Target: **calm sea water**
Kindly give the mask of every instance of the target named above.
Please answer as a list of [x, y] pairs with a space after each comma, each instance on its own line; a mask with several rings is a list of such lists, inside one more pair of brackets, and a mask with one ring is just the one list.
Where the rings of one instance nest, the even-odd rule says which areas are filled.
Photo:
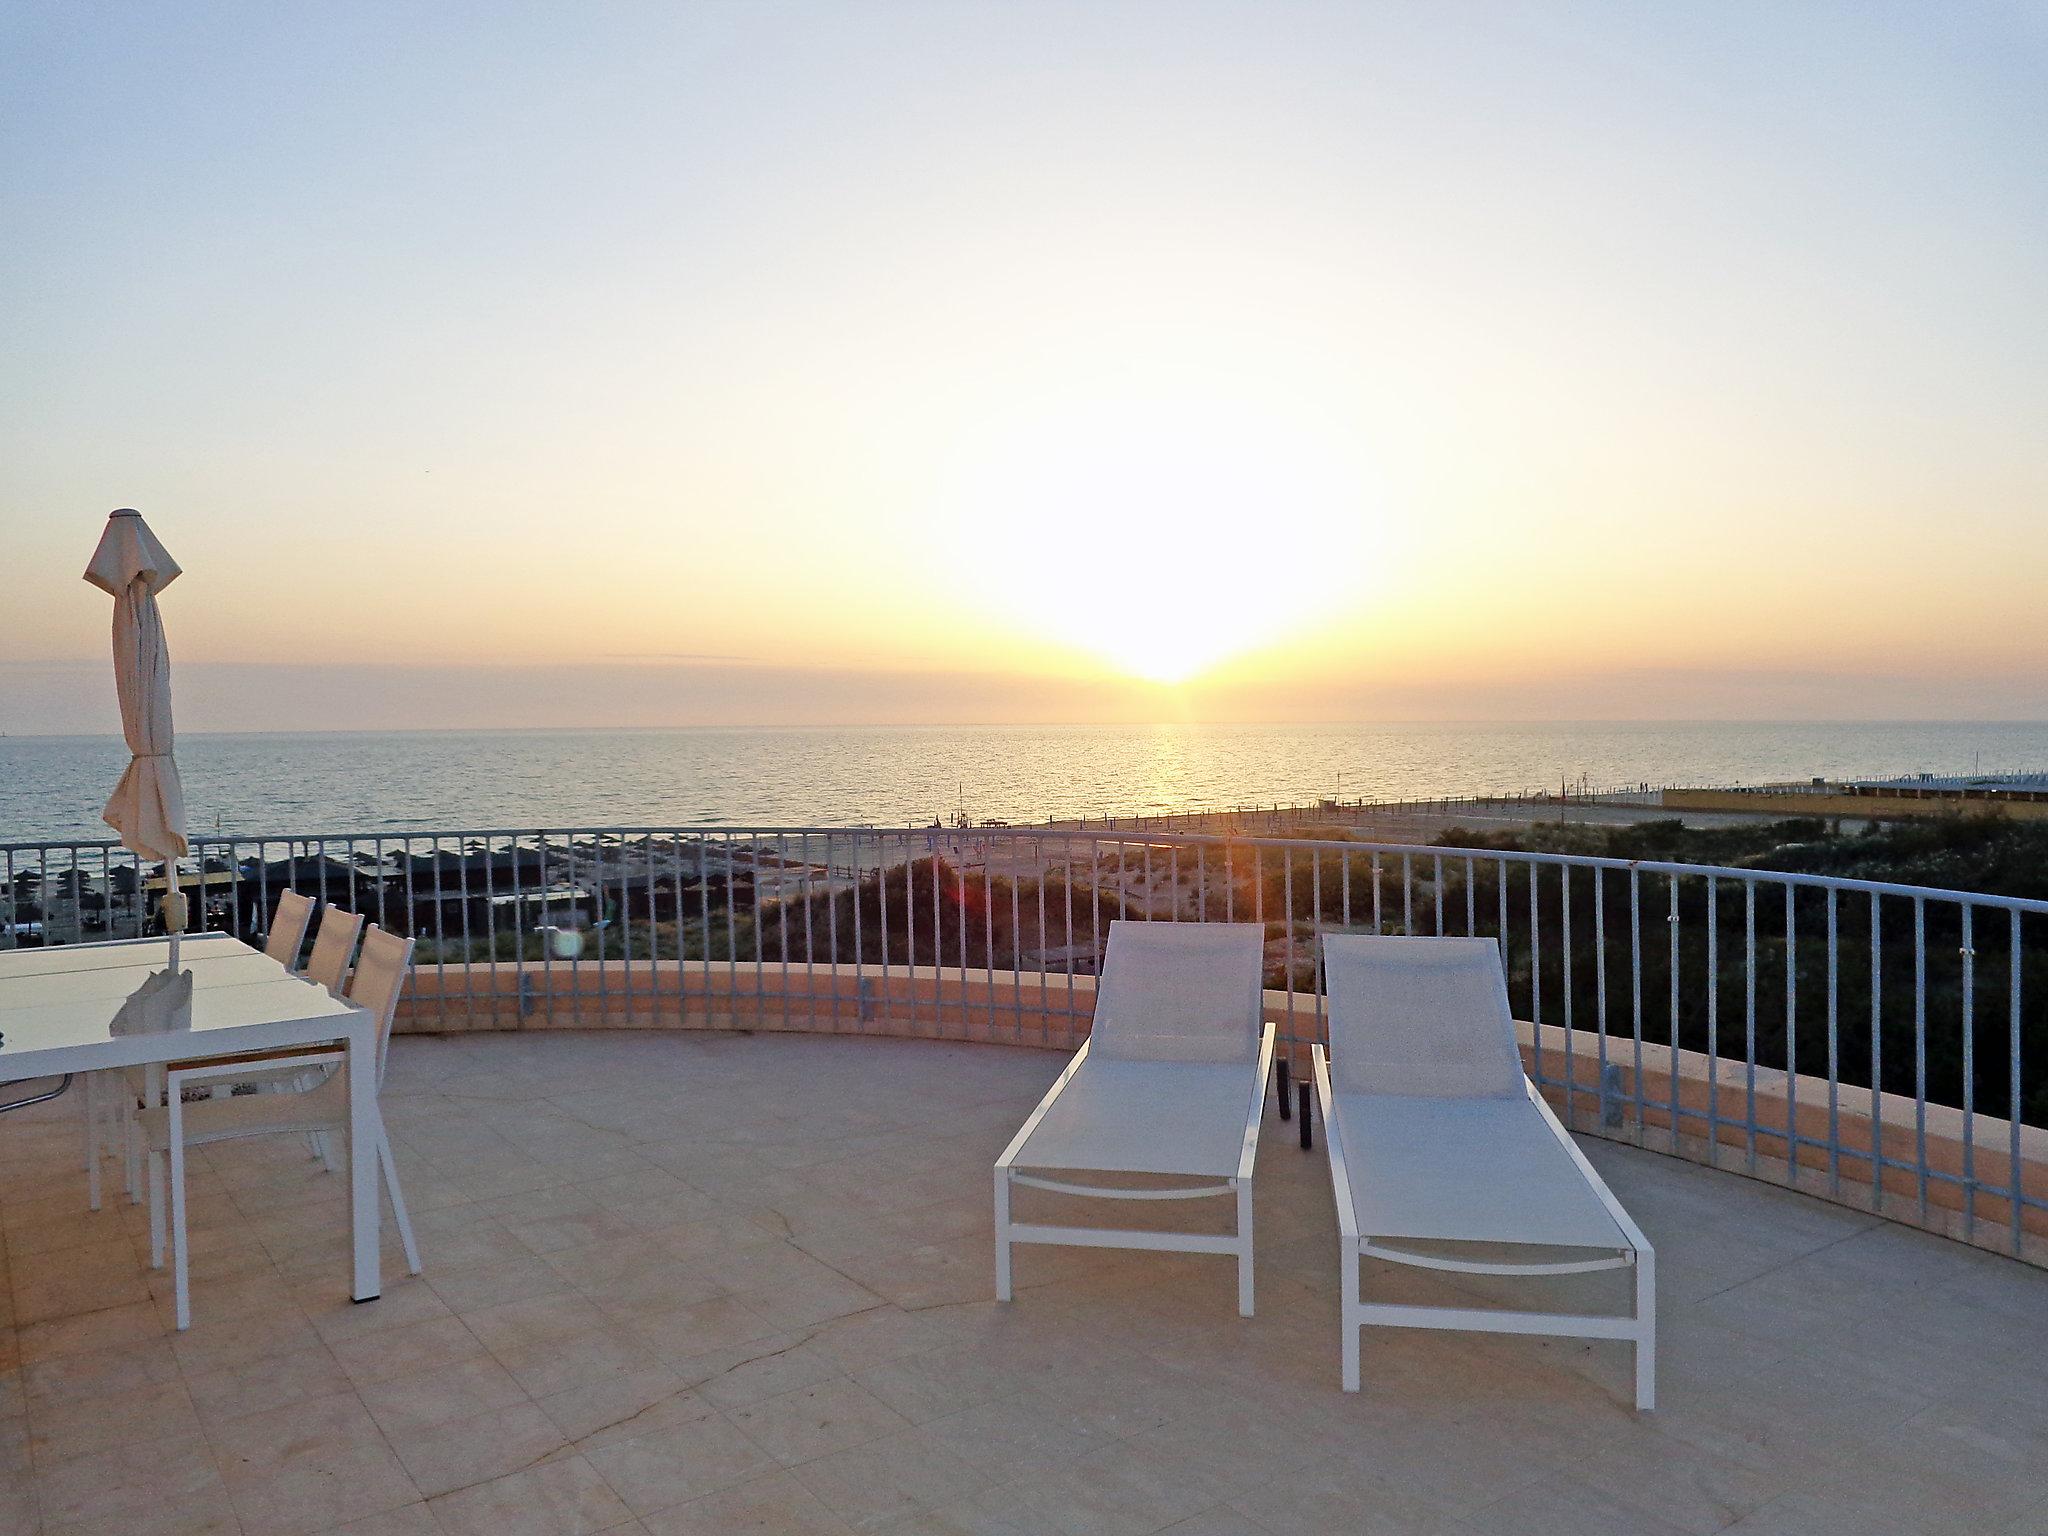
[[[1582, 778], [1593, 784], [1747, 782], [1826, 775], [2048, 768], [2048, 723], [1714, 723], [1254, 726], [746, 729], [181, 736], [178, 751], [193, 829], [278, 833], [644, 825], [856, 825], [926, 821], [964, 806], [976, 819], [1200, 809], [1333, 795], [1394, 797], [1517, 791]], [[126, 760], [118, 738], [0, 738], [0, 842], [106, 837], [98, 811]]]

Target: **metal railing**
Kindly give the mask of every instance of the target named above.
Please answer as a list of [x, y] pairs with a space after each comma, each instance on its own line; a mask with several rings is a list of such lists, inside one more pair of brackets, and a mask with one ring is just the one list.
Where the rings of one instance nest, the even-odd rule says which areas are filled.
[[[1575, 1129], [1691, 1156], [2037, 1258], [2048, 1222], [2048, 967], [2040, 941], [2048, 902], [1755, 869], [1381, 842], [1091, 829], [809, 828], [483, 829], [433, 834], [199, 838], [180, 873], [198, 927], [259, 936], [285, 888], [346, 906], [417, 941], [408, 1009], [412, 1027], [741, 1023], [1062, 1043], [1084, 1028], [1110, 921], [1253, 921], [1266, 925], [1268, 1007], [1295, 1062], [1325, 1033], [1317, 938], [1324, 931], [1481, 935], [1500, 943], [1532, 1075]], [[131, 937], [145, 931], [166, 880], [115, 844], [0, 844], [0, 946]]]

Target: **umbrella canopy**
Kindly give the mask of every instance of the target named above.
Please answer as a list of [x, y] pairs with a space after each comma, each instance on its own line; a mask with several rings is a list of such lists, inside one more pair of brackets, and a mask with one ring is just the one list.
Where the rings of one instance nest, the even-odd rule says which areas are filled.
[[182, 572], [135, 510], [123, 509], [112, 512], [84, 579], [114, 596], [112, 650], [124, 735], [133, 758], [103, 812], [103, 819], [118, 831], [123, 844], [146, 858], [173, 862], [187, 853], [182, 787], [174, 759], [169, 657], [155, 595]]

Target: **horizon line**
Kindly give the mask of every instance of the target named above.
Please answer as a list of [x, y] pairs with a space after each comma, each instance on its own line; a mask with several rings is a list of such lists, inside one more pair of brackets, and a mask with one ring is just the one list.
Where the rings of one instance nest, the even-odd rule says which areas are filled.
[[[646, 734], [691, 732], [803, 733], [816, 731], [1051, 730], [1107, 731], [1167, 728], [1190, 730], [1258, 728], [1267, 730], [1444, 727], [1722, 726], [1780, 726], [1817, 728], [1922, 726], [1954, 728], [1974, 726], [2048, 726], [2048, 717], [2008, 716], [1957, 718], [1920, 716], [1829, 718], [1701, 716], [1586, 716], [1582, 717], [1435, 717], [1281, 720], [1136, 720], [1121, 722], [1065, 720], [996, 722], [939, 720], [923, 722], [857, 721], [804, 723], [700, 722], [674, 725], [620, 724], [492, 726], [423, 726], [346, 729], [276, 727], [228, 730], [194, 729], [177, 731], [179, 738], [252, 737], [580, 734]], [[0, 741], [50, 741], [123, 740], [120, 730], [96, 732], [0, 732]]]

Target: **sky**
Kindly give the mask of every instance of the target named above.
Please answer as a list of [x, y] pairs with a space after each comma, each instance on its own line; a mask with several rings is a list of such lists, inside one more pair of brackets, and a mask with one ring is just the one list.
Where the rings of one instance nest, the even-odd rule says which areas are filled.
[[78, 579], [108, 509], [139, 507], [187, 572], [163, 597], [183, 729], [1152, 720], [2048, 718], [2048, 8], [2040, 4], [1082, 3], [112, 5], [19, 0], [0, 11], [0, 732], [111, 730], [107, 598]]

